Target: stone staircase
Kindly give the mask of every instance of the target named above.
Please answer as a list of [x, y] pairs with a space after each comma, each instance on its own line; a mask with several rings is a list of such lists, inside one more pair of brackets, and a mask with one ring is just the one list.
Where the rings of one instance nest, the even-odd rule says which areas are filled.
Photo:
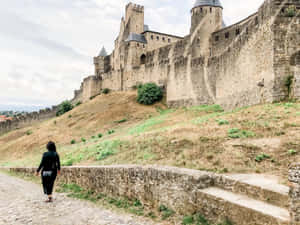
[[240, 225], [288, 225], [290, 222], [290, 214], [288, 209], [289, 205], [289, 196], [288, 198], [289, 187], [280, 184], [272, 177], [254, 174], [236, 174], [238, 175], [217, 176], [215, 183], [215, 186], [201, 190], [198, 194], [199, 203], [203, 213], [208, 219], [215, 220], [217, 217], [220, 221], [227, 217], [233, 224]]

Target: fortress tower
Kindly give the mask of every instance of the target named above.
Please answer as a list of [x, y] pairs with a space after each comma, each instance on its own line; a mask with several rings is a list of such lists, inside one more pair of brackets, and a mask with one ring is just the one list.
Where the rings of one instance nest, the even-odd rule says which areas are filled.
[[140, 34], [144, 32], [144, 6], [137, 5], [137, 4], [130, 3], [126, 6], [125, 25], [125, 37], [127, 37], [131, 34], [130, 33]]
[[107, 55], [107, 53], [104, 47], [103, 47], [100, 52], [98, 56], [96, 57], [94, 57], [95, 73], [95, 75], [99, 75], [105, 72], [105, 58]]
[[190, 30], [193, 46], [197, 56], [200, 54], [205, 54], [209, 53], [208, 44], [209, 46], [209, 39], [212, 33], [222, 28], [223, 20], [223, 8], [219, 0], [196, 0], [195, 4], [191, 11], [191, 28]]

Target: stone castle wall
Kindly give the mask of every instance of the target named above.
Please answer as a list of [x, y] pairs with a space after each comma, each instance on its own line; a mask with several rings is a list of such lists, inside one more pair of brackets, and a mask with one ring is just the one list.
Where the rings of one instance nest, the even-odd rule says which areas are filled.
[[19, 129], [33, 124], [36, 122], [38, 122], [46, 120], [52, 118], [56, 116], [57, 108], [58, 107], [52, 107], [51, 109], [49, 108], [42, 110], [41, 110], [38, 112], [34, 112], [25, 114], [24, 116], [14, 117], [11, 121], [9, 120], [1, 122], [0, 123], [0, 135], [15, 129]]
[[[174, 42], [168, 43], [163, 47], [152, 49], [158, 47], [150, 41], [148, 45], [136, 42], [120, 42], [110, 57], [114, 60], [104, 60], [103, 72], [83, 82], [81, 90], [74, 94], [85, 101], [96, 93], [100, 93], [103, 88], [119, 91], [132, 89], [136, 85], [149, 82], [154, 82], [166, 89], [167, 101], [168, 105], [174, 107], [201, 104], [220, 104], [226, 109], [276, 101], [288, 98], [300, 98], [300, 37], [299, 33], [300, 27], [300, 2], [296, 0], [266, 0], [256, 13], [234, 25], [221, 29], [222, 9], [218, 8], [203, 7], [202, 9], [196, 8], [192, 9], [192, 21], [191, 34]], [[290, 6], [295, 8], [295, 15], [291, 17], [287, 16], [287, 10]], [[288, 77], [292, 77], [291, 85], [287, 88], [286, 81]]]

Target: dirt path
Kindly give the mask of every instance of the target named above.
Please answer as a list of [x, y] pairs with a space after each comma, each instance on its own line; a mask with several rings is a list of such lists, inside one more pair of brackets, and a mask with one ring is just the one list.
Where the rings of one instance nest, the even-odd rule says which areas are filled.
[[156, 223], [129, 215], [120, 215], [110, 211], [98, 207], [89, 202], [72, 199], [67, 197], [63, 194], [55, 194], [55, 202], [50, 204], [42, 202], [45, 198], [39, 185], [0, 173], [0, 225], [153, 225], [158, 223]]

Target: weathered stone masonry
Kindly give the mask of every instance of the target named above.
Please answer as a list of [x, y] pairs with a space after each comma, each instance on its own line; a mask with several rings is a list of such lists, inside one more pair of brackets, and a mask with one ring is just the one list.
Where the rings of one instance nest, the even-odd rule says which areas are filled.
[[[144, 26], [144, 7], [130, 3], [126, 8], [126, 15], [121, 22], [120, 32], [115, 42], [115, 47], [111, 55], [102, 54], [94, 58], [95, 68], [95, 75], [84, 81], [80, 90], [76, 91], [75, 100], [86, 101], [96, 93], [100, 93], [102, 89], [107, 88], [118, 91], [128, 90], [141, 83], [154, 82], [166, 88], [168, 106], [178, 106], [200, 104], [212, 104], [217, 103], [228, 109], [236, 107], [276, 101], [286, 98], [292, 98], [299, 99], [300, 93], [300, 0], [266, 0], [256, 13], [238, 23], [224, 28], [222, 13], [223, 9], [219, 1], [205, 0], [197, 0], [191, 11], [191, 25], [190, 34], [182, 38], [166, 34], [150, 31], [148, 26]], [[286, 81], [289, 76], [293, 79], [290, 87], [286, 87]]]
[[[102, 193], [114, 197], [127, 197], [131, 199], [139, 199], [144, 205], [154, 209], [163, 204], [182, 215], [187, 215], [195, 213], [200, 213], [213, 222], [222, 221], [228, 217], [234, 224], [241, 225], [288, 225], [289, 220], [288, 211], [286, 211], [287, 216], [270, 214], [266, 211], [253, 210], [250, 206], [246, 205], [243, 206], [214, 196], [206, 192], [211, 188], [218, 187], [225, 190], [229, 190], [233, 193], [248, 195], [249, 193], [253, 193], [251, 197], [260, 201], [265, 201], [279, 207], [285, 207], [287, 200], [284, 196], [281, 200], [275, 193], [261, 189], [260, 187], [250, 186], [244, 183], [240, 183], [225, 176], [202, 171], [171, 167], [153, 166], [120, 165], [120, 166], [77, 167], [63, 168], [61, 176], [59, 178], [59, 182], [71, 184], [76, 184], [86, 189], [92, 190], [98, 193]], [[36, 169], [32, 168], [12, 168], [11, 171], [29, 174], [34, 174]]]
[[11, 121], [9, 120], [1, 122], [0, 123], [0, 135], [1, 135], [12, 130], [22, 128], [31, 125], [36, 122], [38, 122], [52, 118], [56, 116], [57, 108], [55, 105], [54, 107], [45, 109], [38, 112], [34, 112], [25, 114], [24, 116], [14, 117]]
[[299, 225], [300, 223], [300, 163], [298, 163], [291, 166], [289, 172], [289, 181], [292, 183], [290, 193], [290, 200], [291, 198], [290, 204], [290, 208], [292, 223], [292, 225]]

